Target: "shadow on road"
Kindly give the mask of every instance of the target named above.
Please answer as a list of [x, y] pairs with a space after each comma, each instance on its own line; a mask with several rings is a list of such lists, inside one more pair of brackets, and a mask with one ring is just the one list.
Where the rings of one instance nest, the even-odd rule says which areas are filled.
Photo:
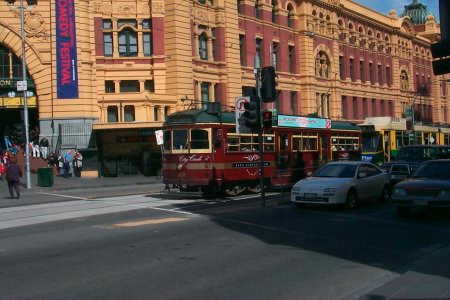
[[[231, 201], [212, 207], [193, 208], [192, 212], [209, 216], [216, 223], [226, 228], [255, 237], [268, 244], [282, 245], [320, 253], [362, 264], [380, 268], [402, 274], [411, 271], [450, 279], [450, 269], [447, 262], [441, 263], [432, 260], [441, 260], [437, 254], [448, 248], [450, 244], [450, 220], [447, 214], [442, 214], [431, 216], [420, 215], [407, 219], [397, 218], [393, 205], [387, 204], [369, 205], [353, 211], [338, 209], [307, 208], [299, 209], [288, 204], [269, 208], [261, 208], [258, 201], [251, 200], [235, 202]], [[428, 265], [427, 260], [434, 262]], [[374, 297], [369, 299], [383, 299]]]

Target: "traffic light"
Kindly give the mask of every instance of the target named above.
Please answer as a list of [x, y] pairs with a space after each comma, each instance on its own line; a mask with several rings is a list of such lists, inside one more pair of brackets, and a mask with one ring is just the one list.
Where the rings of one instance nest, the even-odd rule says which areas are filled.
[[263, 127], [264, 129], [268, 129], [272, 128], [272, 111], [269, 111], [267, 110], [262, 112], [262, 119]]
[[245, 103], [244, 106], [245, 111], [242, 115], [242, 117], [244, 125], [253, 131], [257, 131], [261, 129], [260, 116], [260, 105], [257, 97], [255, 92], [254, 90], [252, 94], [250, 97], [250, 101]]
[[440, 19], [441, 37], [441, 42], [431, 45], [431, 49], [432, 55], [436, 60], [433, 61], [433, 70], [435, 75], [441, 75], [450, 73], [450, 15], [450, 4], [448, 0], [439, 0]]
[[276, 82], [276, 73], [274, 67], [271, 66], [262, 68], [261, 73], [261, 90], [260, 88], [261, 93], [261, 97], [262, 101], [266, 103], [275, 101], [277, 97]]

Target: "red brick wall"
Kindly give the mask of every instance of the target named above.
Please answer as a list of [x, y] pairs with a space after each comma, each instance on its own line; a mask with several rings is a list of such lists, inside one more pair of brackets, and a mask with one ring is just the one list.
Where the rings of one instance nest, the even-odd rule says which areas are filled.
[[103, 35], [102, 26], [103, 28], [103, 23], [102, 18], [98, 17], [95, 17], [94, 20], [94, 24], [95, 44], [95, 50], [96, 56], [103, 56], [104, 54]]

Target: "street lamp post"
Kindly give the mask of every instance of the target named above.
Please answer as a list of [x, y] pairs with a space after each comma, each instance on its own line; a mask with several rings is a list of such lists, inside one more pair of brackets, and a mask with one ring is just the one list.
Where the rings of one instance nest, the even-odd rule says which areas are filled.
[[[22, 44], [21, 48], [22, 56], [22, 80], [19, 91], [19, 83], [17, 87], [17, 92], [22, 91], [23, 102], [24, 108], [24, 119], [25, 141], [25, 165], [26, 185], [27, 189], [31, 189], [30, 163], [29, 134], [29, 123], [27, 91], [27, 84], [26, 61], [26, 34], [24, 28], [24, 13], [25, 11], [24, 0], [20, 0], [20, 5], [14, 9], [19, 10], [20, 18], [20, 33]], [[14, 0], [6, 0], [12, 7], [15, 2]], [[27, 1], [29, 5], [35, 5], [37, 1]]]
[[[24, 103], [24, 116], [25, 136], [26, 140], [25, 153], [25, 166], [26, 180], [26, 184], [27, 190], [31, 188], [30, 163], [29, 135], [29, 123], [27, 93], [27, 89], [25, 88], [22, 94]], [[24, 11], [25, 9], [24, 4], [24, 0], [20, 0], [20, 19], [21, 27], [22, 49], [22, 73], [23, 77], [22, 79], [25, 86], [27, 82], [26, 65], [25, 41], [24, 18]]]

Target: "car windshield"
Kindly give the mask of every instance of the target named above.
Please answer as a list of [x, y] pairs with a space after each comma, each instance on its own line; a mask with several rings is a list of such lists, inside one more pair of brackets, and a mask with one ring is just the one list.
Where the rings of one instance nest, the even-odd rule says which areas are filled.
[[421, 178], [438, 179], [449, 180], [450, 178], [450, 162], [429, 162], [431, 163], [426, 163], [417, 169], [413, 176], [411, 177], [416, 178]]
[[344, 164], [331, 164], [323, 167], [318, 170], [314, 173], [313, 177], [325, 177], [346, 178], [353, 178], [355, 174], [357, 166], [356, 165]]

